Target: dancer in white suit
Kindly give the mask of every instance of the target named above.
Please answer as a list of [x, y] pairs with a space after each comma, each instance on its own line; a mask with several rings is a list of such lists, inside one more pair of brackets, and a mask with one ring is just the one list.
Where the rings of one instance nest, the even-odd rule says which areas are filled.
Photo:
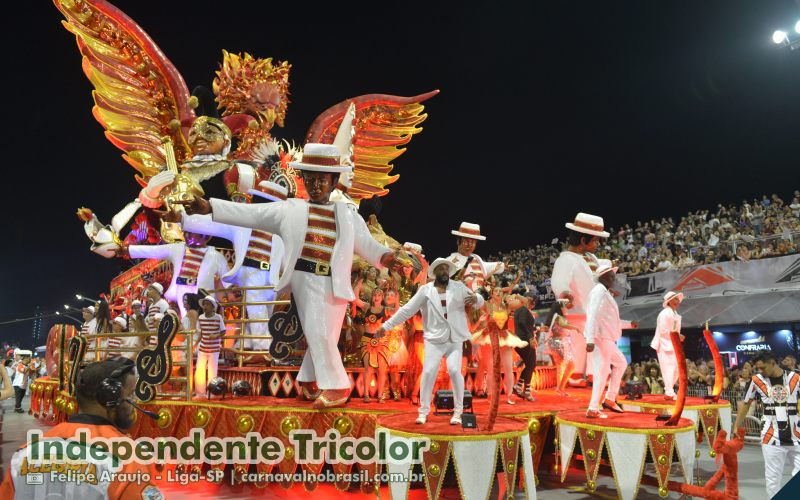
[[[284, 250], [282, 241], [279, 236], [260, 230], [215, 222], [210, 215], [192, 215], [183, 217], [182, 226], [184, 231], [224, 238], [232, 242], [235, 254], [234, 266], [221, 278], [226, 282], [230, 282], [242, 287], [260, 287], [278, 284]], [[260, 197], [270, 201], [284, 201], [287, 196], [287, 188], [272, 182], [262, 181], [256, 189], [248, 189], [250, 195]], [[272, 305], [253, 304], [246, 306], [248, 317], [252, 319], [264, 319], [271, 315], [273, 309]], [[247, 294], [247, 302], [266, 302], [275, 300], [275, 289], [270, 290], [249, 290]], [[268, 334], [268, 324], [264, 321], [248, 323], [247, 330], [250, 335], [263, 336]], [[265, 350], [269, 349], [270, 341], [265, 339], [250, 340], [245, 339], [245, 349]]]
[[608, 380], [608, 389], [602, 402], [602, 407], [621, 414], [623, 411], [616, 402], [622, 377], [628, 364], [626, 359], [617, 346], [617, 342], [621, 336], [623, 328], [629, 328], [635, 324], [622, 321], [619, 316], [619, 309], [610, 291], [614, 283], [617, 268], [605, 264], [598, 267], [596, 274], [597, 283], [589, 294], [586, 324], [584, 332], [587, 352], [593, 353], [593, 365], [594, 375], [592, 395], [586, 417], [595, 418], [607, 418], [600, 410], [601, 396]]
[[478, 255], [474, 253], [478, 241], [483, 241], [487, 238], [480, 234], [480, 225], [471, 223], [462, 222], [458, 230], [452, 230], [451, 234], [457, 236], [458, 251], [451, 254], [447, 259], [455, 264], [458, 271], [469, 263], [469, 267], [464, 274], [463, 281], [473, 292], [484, 285], [487, 278], [495, 274], [500, 274], [504, 272], [506, 265], [502, 262], [486, 262]]
[[[672, 400], [677, 400], [674, 387], [678, 380], [678, 363], [670, 335], [672, 331], [681, 332], [681, 316], [676, 312], [685, 295], [670, 291], [664, 297], [662, 305], [663, 309], [658, 316], [655, 334], [650, 346], [657, 351], [657, 355], [663, 378], [665, 390], [665, 399]], [[680, 335], [682, 341], [684, 336]]]
[[[551, 279], [551, 287], [557, 299], [567, 299], [571, 301], [572, 307], [568, 310], [565, 318], [567, 322], [579, 329], [570, 333], [573, 350], [574, 375], [580, 378], [592, 373], [591, 358], [586, 355], [585, 342], [583, 332], [587, 318], [588, 295], [594, 285], [593, 272], [598, 266], [598, 260], [593, 254], [600, 243], [610, 236], [604, 229], [604, 220], [600, 217], [584, 213], [578, 213], [573, 222], [564, 224], [570, 231], [567, 237], [567, 249], [562, 252], [554, 263]], [[610, 265], [610, 260], [602, 263]]]
[[460, 424], [463, 410], [464, 378], [461, 373], [463, 341], [469, 340], [471, 336], [467, 323], [465, 306], [479, 308], [483, 306], [484, 300], [480, 295], [472, 292], [464, 283], [450, 280], [450, 276], [459, 270], [450, 259], [438, 258], [430, 266], [427, 275], [435, 281], [420, 286], [414, 297], [384, 323], [379, 331], [381, 335], [410, 319], [421, 310], [424, 327], [424, 357], [420, 396], [421, 401], [417, 423], [422, 424], [426, 423], [431, 401], [432, 393], [441, 359], [445, 358], [447, 367], [454, 390], [454, 413], [450, 421], [452, 425]]
[[[173, 269], [171, 284], [162, 295], [168, 300], [178, 303], [182, 316], [186, 314], [182, 296], [187, 293], [197, 293], [198, 288], [209, 289], [215, 289], [215, 277], [223, 278], [228, 271], [228, 264], [224, 256], [211, 246], [206, 246], [209, 237], [203, 235], [186, 232], [184, 235], [187, 243], [175, 243], [160, 245], [133, 245], [125, 247], [128, 254], [133, 258], [156, 259], [165, 259], [171, 262]], [[223, 286], [227, 287], [231, 284], [223, 282]]]
[[284, 271], [278, 283], [278, 291], [291, 288], [305, 336], [309, 346], [297, 377], [302, 387], [300, 396], [313, 401], [316, 409], [343, 405], [347, 401], [351, 388], [337, 345], [347, 305], [354, 297], [350, 277], [353, 255], [357, 254], [377, 268], [395, 264], [395, 253], [374, 240], [360, 215], [343, 203], [328, 201], [336, 185], [338, 174], [350, 170], [349, 166], [341, 165], [340, 153], [336, 145], [305, 144], [302, 161], [289, 163], [291, 167], [301, 171], [310, 200], [293, 199], [268, 204], [248, 205], [215, 199], [208, 202], [199, 197], [186, 204], [187, 213], [211, 213], [214, 221], [266, 231], [281, 236], [285, 248]]

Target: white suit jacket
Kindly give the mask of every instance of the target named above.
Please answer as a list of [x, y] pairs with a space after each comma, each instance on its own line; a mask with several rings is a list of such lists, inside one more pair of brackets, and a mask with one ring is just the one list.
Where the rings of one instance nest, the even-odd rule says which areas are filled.
[[[436, 288], [434, 282], [427, 283], [419, 288], [414, 296], [389, 319], [383, 323], [383, 328], [390, 330], [400, 325], [421, 311], [423, 321], [424, 339], [434, 343], [443, 343], [448, 341], [452, 335], [452, 341], [461, 342], [471, 339], [471, 334], [468, 327], [465, 309], [465, 299], [474, 293], [466, 285], [459, 281], [449, 280], [446, 290], [447, 319], [442, 313], [439, 292]], [[479, 308], [483, 306], [485, 300], [478, 294], [474, 294], [478, 301], [473, 307]]]
[[[478, 255], [473, 253], [470, 257], [473, 257], [473, 261], [478, 263], [481, 266], [485, 279], [494, 274], [503, 273], [505, 269], [505, 266], [503, 262], [486, 262]], [[455, 263], [459, 269], [463, 268], [469, 257], [454, 251], [447, 259]], [[467, 269], [467, 274], [470, 272]]]
[[[248, 204], [236, 203], [218, 199], [211, 199], [213, 221], [266, 231], [282, 237], [284, 248], [284, 270], [277, 285], [277, 290], [283, 290], [289, 286], [296, 262], [302, 250], [307, 230], [308, 214], [308, 202], [300, 199], [293, 199], [265, 204]], [[350, 276], [354, 252], [375, 267], [381, 268], [380, 259], [386, 253], [391, 253], [390, 249], [380, 244], [373, 239], [362, 217], [344, 203], [338, 202], [333, 204], [337, 228], [337, 237], [332, 254], [331, 275], [334, 296], [351, 302], [355, 298], [351, 285]]]
[[[170, 261], [173, 267], [172, 280], [164, 295], [168, 299], [177, 301], [183, 298], [175, 296], [175, 285], [180, 272], [185, 253], [186, 244], [181, 242], [161, 245], [133, 245], [128, 248], [129, 254], [132, 258], [159, 259], [165, 259]], [[198, 272], [197, 283], [198, 288], [209, 289], [215, 289], [214, 276], [222, 278], [228, 271], [228, 264], [224, 256], [212, 246], [208, 246]], [[222, 282], [226, 288], [231, 284]]]
[[595, 284], [592, 272], [588, 264], [582, 255], [568, 251], [563, 251], [556, 260], [554, 264], [551, 279], [551, 287], [556, 297], [567, 290], [573, 294], [573, 307], [569, 311], [568, 316], [587, 314], [588, 306], [588, 296]]
[[674, 349], [670, 335], [671, 330], [680, 332], [681, 328], [681, 316], [670, 307], [665, 307], [659, 314], [657, 318], [657, 324], [655, 334], [650, 346], [657, 351], [672, 352]]
[[621, 336], [623, 328], [631, 328], [631, 322], [620, 320], [618, 306], [612, 295], [603, 284], [598, 283], [592, 289], [589, 294], [587, 316], [584, 334], [587, 343], [594, 343], [594, 339], [607, 339], [616, 342]]
[[[242, 265], [249, 245], [252, 229], [214, 222], [211, 215], [193, 215], [189, 216], [184, 214], [182, 224], [184, 231], [224, 238], [232, 242], [235, 254], [235, 261], [233, 267], [221, 278], [227, 282], [234, 281], [238, 272]], [[270, 256], [270, 283], [278, 283], [284, 250], [281, 238], [273, 234]]]

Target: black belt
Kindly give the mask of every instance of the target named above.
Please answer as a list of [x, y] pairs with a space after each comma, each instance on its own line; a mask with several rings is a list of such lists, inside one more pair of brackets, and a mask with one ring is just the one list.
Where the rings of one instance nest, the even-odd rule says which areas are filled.
[[178, 277], [176, 280], [176, 284], [181, 285], [185, 285], [192, 286], [197, 284], [197, 279], [195, 278], [190, 278]]
[[295, 265], [294, 269], [300, 271], [311, 273], [316, 275], [325, 276], [331, 276], [331, 268], [329, 264], [324, 264], [308, 260], [302, 258], [298, 258]]
[[242, 265], [245, 266], [254, 268], [262, 270], [270, 270], [270, 263], [265, 261], [261, 261], [247, 257], [245, 257]]
[[[772, 416], [776, 416], [776, 407], [765, 407], [762, 415]], [[798, 414], [796, 405], [791, 406], [786, 408], [788, 416], [797, 416]]]

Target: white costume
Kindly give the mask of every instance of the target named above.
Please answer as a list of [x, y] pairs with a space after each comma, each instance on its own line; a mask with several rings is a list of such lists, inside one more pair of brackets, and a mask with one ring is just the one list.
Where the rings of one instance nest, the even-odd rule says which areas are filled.
[[762, 452], [764, 458], [766, 486], [768, 497], [772, 499], [780, 490], [786, 459], [790, 458], [792, 462], [792, 476], [800, 474], [800, 419], [797, 414], [798, 400], [800, 396], [800, 374], [783, 370], [781, 385], [773, 385], [769, 377], [758, 374], [753, 376], [743, 401], [745, 404], [757, 398], [764, 404], [763, 425], [761, 432]]
[[[674, 386], [678, 380], [678, 364], [671, 338], [670, 332], [675, 331], [680, 332], [681, 328], [681, 316], [674, 310], [666, 304], [668, 301], [665, 297], [665, 308], [659, 313], [654, 337], [650, 344], [651, 348], [656, 350], [664, 382], [665, 390], [665, 396], [671, 397], [675, 396]], [[672, 294], [672, 299], [680, 296], [677, 294]]]
[[[184, 231], [224, 238], [232, 241], [235, 254], [235, 261], [233, 267], [221, 277], [224, 282], [231, 282], [242, 287], [258, 287], [278, 284], [284, 250], [282, 241], [279, 236], [253, 229], [215, 222], [210, 215], [184, 216], [182, 224]], [[275, 290], [248, 290], [247, 295], [247, 302], [265, 302], [275, 300]], [[272, 315], [272, 305], [246, 305], [249, 319], [262, 319]], [[248, 323], [247, 329], [251, 335], [263, 336], [268, 334], [268, 326], [266, 322]], [[248, 340], [244, 341], [246, 349], [264, 350], [269, 348], [269, 340]]]
[[341, 202], [322, 206], [332, 208], [335, 214], [336, 236], [329, 266], [319, 265], [310, 272], [294, 269], [310, 261], [303, 259], [298, 262], [305, 243], [308, 230], [309, 208], [315, 205], [300, 199], [294, 199], [266, 204], [248, 205], [211, 199], [213, 221], [263, 230], [281, 236], [284, 246], [284, 269], [277, 286], [279, 291], [291, 289], [298, 309], [303, 330], [309, 347], [297, 378], [301, 382], [316, 382], [321, 390], [346, 389], [350, 386], [337, 346], [342, 323], [348, 303], [355, 298], [351, 285], [350, 276], [354, 252], [375, 267], [381, 267], [380, 260], [383, 255], [392, 251], [374, 240], [361, 216]]
[[[460, 416], [463, 411], [464, 379], [461, 373], [462, 353], [463, 342], [471, 339], [465, 311], [465, 299], [469, 296], [475, 295], [477, 301], [474, 307], [479, 308], [483, 306], [484, 300], [479, 294], [475, 294], [461, 282], [449, 280], [443, 299], [433, 282], [422, 285], [411, 299], [382, 325], [388, 331], [410, 319], [421, 310], [424, 328], [424, 359], [420, 390], [420, 416], [427, 417], [430, 410], [431, 397], [441, 359], [445, 357], [447, 367], [454, 390], [454, 416]], [[429, 277], [433, 271], [445, 259], [438, 259], [429, 267]], [[454, 273], [457, 268], [451, 267]]]
[[[183, 302], [183, 295], [187, 293], [196, 293], [199, 288], [210, 290], [215, 288], [215, 276], [222, 278], [228, 271], [228, 265], [224, 256], [211, 246], [196, 248], [189, 247], [186, 243], [173, 243], [161, 245], [133, 245], [128, 248], [129, 255], [133, 258], [156, 259], [165, 259], [170, 261], [173, 267], [172, 280], [170, 285], [163, 295], [167, 299], [178, 303], [182, 315], [186, 314]], [[231, 286], [223, 282], [223, 287]]]
[[569, 251], [563, 251], [556, 260], [554, 264], [551, 279], [551, 287], [557, 299], [564, 291], [572, 294], [572, 308], [566, 310], [565, 319], [579, 330], [570, 332], [575, 369], [575, 373], [582, 374], [591, 373], [591, 367], [587, 366], [587, 354], [585, 348], [584, 330], [586, 323], [589, 294], [595, 284], [590, 266], [583, 255]]
[[[486, 262], [478, 255], [474, 253], [466, 256], [458, 252], [454, 252], [446, 259], [456, 265], [456, 270], [462, 270], [471, 256], [469, 267], [465, 272], [463, 282], [473, 291], [484, 286], [485, 282], [491, 275], [504, 273], [505, 267], [504, 262]], [[458, 230], [452, 230], [451, 234], [459, 237], [482, 241], [486, 240], [486, 237], [480, 234], [480, 226], [474, 223], [462, 222]]]
[[592, 354], [594, 375], [591, 400], [588, 410], [600, 410], [602, 392], [608, 379], [608, 389], [604, 399], [615, 401], [619, 391], [622, 377], [628, 364], [626, 359], [617, 346], [617, 342], [621, 336], [623, 328], [629, 327], [631, 323], [622, 321], [619, 316], [619, 309], [612, 295], [603, 284], [597, 283], [589, 294], [587, 316], [584, 334], [586, 343], [594, 344], [595, 348]]

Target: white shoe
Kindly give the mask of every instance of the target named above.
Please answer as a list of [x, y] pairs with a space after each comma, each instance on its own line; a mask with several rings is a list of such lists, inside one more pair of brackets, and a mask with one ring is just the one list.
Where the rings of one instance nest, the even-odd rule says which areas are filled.
[[453, 416], [450, 420], [450, 424], [453, 425], [458, 425], [462, 424], [461, 415], [453, 415]]
[[427, 417], [428, 416], [423, 415], [419, 415], [417, 419], [416, 420], [416, 424], [420, 424], [421, 425], [426, 423]]

